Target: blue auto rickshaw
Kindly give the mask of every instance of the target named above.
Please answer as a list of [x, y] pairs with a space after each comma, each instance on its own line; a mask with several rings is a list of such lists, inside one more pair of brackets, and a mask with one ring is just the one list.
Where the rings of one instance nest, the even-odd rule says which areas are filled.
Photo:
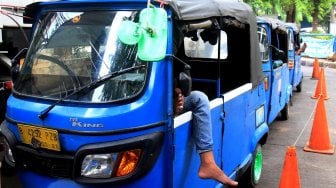
[[267, 122], [270, 124], [272, 122], [278, 117], [283, 120], [287, 120], [289, 116], [289, 106], [290, 100], [292, 93], [292, 86], [289, 80], [288, 53], [288, 38], [287, 29], [281, 21], [277, 19], [269, 17], [258, 17], [258, 32], [262, 66], [263, 71], [265, 75], [266, 99]]
[[250, 6], [242, 2], [203, 0], [150, 2], [145, 0], [65, 0], [33, 3], [26, 7], [25, 17], [33, 18], [33, 29], [30, 47], [27, 51], [23, 51], [16, 57], [24, 57], [25, 61], [22, 68], [18, 68], [18, 59], [13, 60], [13, 71], [14, 85], [12, 94], [8, 101], [6, 120], [1, 126], [1, 138], [5, 144], [5, 162], [16, 170], [16, 176], [21, 185], [32, 188], [61, 187], [201, 187], [223, 187], [217, 181], [200, 179], [197, 174], [200, 161], [196, 151], [191, 131], [192, 112], [175, 115], [173, 110], [174, 98], [174, 75], [180, 75], [176, 67], [182, 67], [182, 73], [191, 73], [191, 79], [177, 79], [187, 96], [190, 89], [203, 91], [209, 98], [210, 102], [214, 147], [214, 155], [216, 162], [230, 178], [238, 180], [243, 185], [253, 187], [259, 182], [262, 170], [262, 145], [266, 142], [268, 133], [266, 97], [262, 67], [260, 63], [256, 18]]
[[293, 88], [296, 88], [297, 93], [302, 91], [302, 89], [303, 73], [301, 67], [301, 54], [298, 50], [300, 49], [301, 44], [300, 31], [298, 27], [295, 23], [285, 23], [286, 26], [288, 30], [288, 41], [289, 39], [288, 46], [288, 64], [289, 70], [290, 82]]

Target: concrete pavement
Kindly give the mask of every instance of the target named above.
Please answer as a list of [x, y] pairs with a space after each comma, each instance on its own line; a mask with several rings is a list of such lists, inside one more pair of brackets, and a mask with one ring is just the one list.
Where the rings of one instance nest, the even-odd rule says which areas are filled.
[[[313, 66], [302, 66], [304, 74], [302, 89], [301, 93], [294, 92], [292, 98], [293, 104], [290, 108], [290, 118], [286, 121], [276, 121], [270, 125], [270, 134], [267, 143], [263, 148], [264, 152], [264, 165], [261, 180], [257, 188], [278, 188], [286, 153], [287, 147], [294, 144], [297, 139], [296, 149], [299, 169], [301, 188], [332, 188], [336, 187], [336, 154], [330, 155], [307, 152], [303, 151], [303, 148], [309, 140], [313, 123], [312, 119], [315, 116], [314, 111], [317, 100], [310, 98], [314, 94], [318, 80], [311, 80]], [[336, 143], [336, 118], [335, 114], [336, 106], [336, 82], [336, 69], [325, 67], [325, 76], [327, 92], [330, 99], [325, 101], [325, 105], [331, 142], [334, 146]], [[299, 135], [303, 130], [303, 134], [300, 138]]]

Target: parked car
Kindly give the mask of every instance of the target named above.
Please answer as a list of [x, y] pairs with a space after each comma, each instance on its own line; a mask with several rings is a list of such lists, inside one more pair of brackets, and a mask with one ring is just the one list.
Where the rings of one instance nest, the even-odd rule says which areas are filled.
[[0, 7], [3, 13], [4, 14], [0, 14], [0, 77], [0, 124], [5, 118], [6, 102], [11, 92], [12, 84], [10, 74], [11, 60], [20, 50], [28, 47], [29, 43], [29, 37], [31, 29], [31, 24], [23, 24], [22, 13], [26, 4], [35, 2], [32, 0], [24, 1], [24, 2], [16, 0], [2, 0]]

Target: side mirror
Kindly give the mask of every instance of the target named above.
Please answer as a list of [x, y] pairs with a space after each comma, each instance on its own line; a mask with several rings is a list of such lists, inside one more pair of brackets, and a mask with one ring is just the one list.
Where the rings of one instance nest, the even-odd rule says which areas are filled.
[[167, 38], [168, 34], [167, 29], [168, 25], [167, 18], [167, 14], [164, 8], [146, 8], [141, 11], [140, 16], [140, 23], [141, 27], [145, 29], [141, 38], [138, 45], [138, 53], [139, 59], [146, 61], [158, 61], [165, 58], [167, 45]]
[[138, 44], [138, 58], [144, 61], [157, 61], [161, 60], [166, 57], [167, 39], [168, 34], [167, 30], [168, 26], [166, 9], [160, 8], [144, 8], [140, 13], [139, 19], [139, 23], [135, 23], [131, 21], [127, 20], [122, 22], [117, 34], [122, 43], [130, 45]]
[[23, 63], [23, 59], [25, 56], [28, 50], [27, 48], [24, 48], [20, 51], [19, 51], [17, 55], [13, 57], [13, 59], [11, 61], [11, 78], [13, 82], [14, 83], [17, 78], [18, 75], [20, 71], [21, 66]]
[[282, 60], [284, 62], [286, 58], [286, 55], [284, 51], [278, 49], [278, 50], [275, 51], [274, 55], [274, 59], [277, 60]]
[[273, 60], [282, 60], [284, 62], [286, 59], [286, 55], [284, 51], [279, 49], [276, 47], [272, 45], [269, 46], [274, 50], [272, 50]]

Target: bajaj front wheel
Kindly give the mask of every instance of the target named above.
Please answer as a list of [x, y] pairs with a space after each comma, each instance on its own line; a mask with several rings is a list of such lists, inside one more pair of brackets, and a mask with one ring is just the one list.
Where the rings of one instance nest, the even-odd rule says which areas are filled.
[[14, 167], [12, 167], [8, 164], [7, 163], [4, 159], [3, 161], [1, 161], [0, 171], [0, 175], [2, 176], [6, 176], [8, 177], [12, 176], [16, 174], [16, 171]]
[[284, 107], [280, 112], [280, 119], [283, 120], [288, 120], [289, 118], [289, 103], [290, 102], [286, 103]]
[[296, 86], [297, 92], [301, 92], [302, 90], [302, 79], [301, 82]]
[[253, 188], [259, 183], [261, 176], [263, 164], [263, 159], [262, 148], [260, 144], [258, 144], [254, 152], [252, 162], [251, 164], [245, 173], [239, 181], [239, 187], [249, 188]]

